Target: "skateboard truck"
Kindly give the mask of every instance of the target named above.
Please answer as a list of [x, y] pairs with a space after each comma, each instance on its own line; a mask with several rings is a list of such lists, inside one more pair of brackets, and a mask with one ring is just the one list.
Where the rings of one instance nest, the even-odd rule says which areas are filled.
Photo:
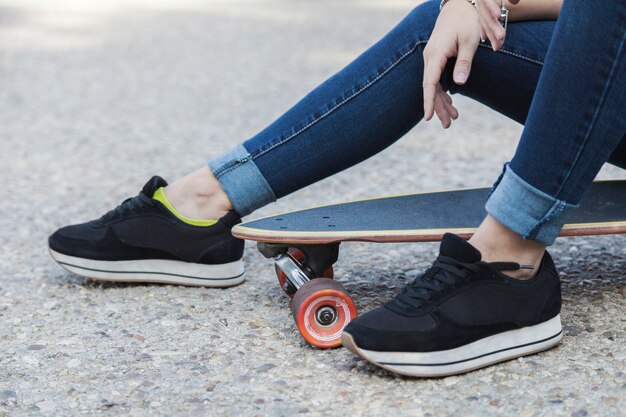
[[342, 284], [333, 280], [334, 273], [332, 265], [337, 261], [339, 243], [320, 245], [309, 245], [301, 244], [296, 246], [274, 243], [258, 242], [258, 248], [262, 255], [274, 259], [276, 274], [282, 290], [292, 299], [290, 304], [293, 316], [300, 332], [307, 342], [314, 346], [321, 348], [333, 348], [341, 345], [341, 334], [344, 328], [357, 314], [356, 308]]
[[292, 297], [299, 288], [312, 279], [323, 277], [332, 278], [333, 274], [332, 265], [338, 260], [338, 251], [339, 243], [328, 245], [300, 245], [296, 247], [287, 245], [270, 243], [259, 242], [257, 246], [262, 255], [268, 258], [272, 258], [275, 263], [275, 268], [283, 291]]
[[[287, 253], [277, 255], [273, 257], [276, 266], [286, 275], [288, 283], [297, 290], [310, 280], [309, 276], [303, 271], [303, 267]], [[283, 287], [283, 290], [287, 291], [287, 288]]]
[[262, 255], [268, 258], [272, 258], [276, 261], [289, 253], [292, 259], [294, 250], [297, 250], [303, 254], [304, 258], [298, 262], [298, 266], [310, 279], [324, 276], [324, 272], [338, 260], [339, 243], [326, 245], [298, 245], [298, 246], [270, 243], [259, 242], [257, 246]]

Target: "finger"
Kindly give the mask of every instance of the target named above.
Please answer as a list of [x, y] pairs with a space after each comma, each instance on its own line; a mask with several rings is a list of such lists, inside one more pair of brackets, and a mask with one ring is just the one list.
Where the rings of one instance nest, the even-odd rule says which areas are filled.
[[494, 50], [499, 50], [503, 44], [506, 33], [500, 22], [500, 9], [494, 1], [485, 1], [481, 3], [484, 21], [484, 26], [485, 30]]
[[424, 104], [424, 118], [427, 122], [432, 119], [434, 111], [436, 94], [434, 86], [424, 84], [423, 88]]
[[482, 9], [479, 9], [478, 17], [481, 28], [481, 41], [483, 42], [488, 39], [490, 39], [491, 33], [490, 27], [486, 17], [487, 12]]
[[442, 89], [439, 93], [439, 94], [442, 99], [444, 106], [446, 110], [453, 120], [455, 120], [458, 116], [458, 111], [453, 105], [452, 99], [449, 94]]
[[452, 120], [456, 120], [458, 117], [458, 110], [453, 106], [452, 102], [452, 98], [446, 92], [442, 91], [440, 94], [443, 100], [444, 106], [447, 112], [450, 116]]
[[448, 128], [451, 124], [451, 118], [447, 111], [443, 100], [439, 94], [437, 94], [435, 100], [435, 111], [437, 115], [441, 122], [442, 126], [444, 129]]
[[497, 51], [501, 49], [504, 42], [506, 36], [506, 32], [499, 20], [490, 23], [490, 29], [491, 35], [489, 38], [491, 43], [494, 50]]
[[461, 85], [465, 84], [470, 74], [472, 62], [477, 47], [477, 43], [470, 40], [460, 40], [458, 47], [459, 48], [453, 72], [453, 79], [456, 84]]
[[424, 109], [424, 116], [426, 121], [430, 120], [434, 114], [437, 89], [445, 64], [446, 60], [445, 56], [437, 52], [430, 52], [435, 49], [426, 48], [424, 51], [424, 66], [423, 87]]
[[435, 99], [435, 112], [440, 120], [441, 120], [443, 125], [445, 121], [448, 115], [447, 116], [447, 111], [445, 105], [445, 101], [442, 96], [441, 93], [443, 90], [440, 84], [438, 84]]
[[483, 27], [486, 37], [490, 42], [493, 50], [496, 51], [502, 48], [506, 33], [499, 21], [490, 20], [485, 22]]

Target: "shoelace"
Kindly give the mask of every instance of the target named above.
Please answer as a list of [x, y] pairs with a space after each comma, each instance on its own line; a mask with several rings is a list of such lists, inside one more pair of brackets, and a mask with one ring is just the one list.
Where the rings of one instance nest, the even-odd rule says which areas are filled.
[[134, 197], [129, 198], [125, 200], [118, 206], [114, 209], [106, 213], [101, 219], [103, 221], [110, 220], [118, 217], [127, 213], [132, 213], [143, 207], [150, 206], [154, 204], [152, 199], [148, 197], [145, 194], [141, 193]]
[[478, 263], [469, 263], [461, 262], [453, 258], [440, 255], [429, 269], [422, 275], [418, 277], [411, 283], [405, 286], [403, 290], [397, 295], [396, 300], [415, 308], [419, 308], [424, 301], [431, 301], [435, 295], [441, 294], [448, 288], [467, 278], [471, 272], [478, 272], [479, 268]]
[[[481, 262], [471, 263], [461, 262], [453, 258], [440, 255], [429, 269], [422, 275], [418, 277], [411, 283], [405, 286], [403, 290], [398, 294], [394, 301], [398, 301], [413, 308], [420, 308], [425, 302], [432, 301], [437, 295], [441, 295], [446, 289], [454, 286], [468, 278], [471, 273], [475, 273], [479, 271]], [[522, 265], [512, 262], [494, 262], [485, 264], [497, 271], [509, 271], [521, 269], [534, 269], [533, 265]]]

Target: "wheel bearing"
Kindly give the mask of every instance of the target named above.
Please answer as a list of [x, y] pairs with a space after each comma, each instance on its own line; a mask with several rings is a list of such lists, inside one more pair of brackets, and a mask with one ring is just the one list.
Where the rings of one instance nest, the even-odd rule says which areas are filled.
[[338, 317], [338, 313], [334, 306], [326, 305], [321, 307], [317, 310], [315, 314], [315, 318], [318, 324], [322, 326], [331, 326], [337, 321]]

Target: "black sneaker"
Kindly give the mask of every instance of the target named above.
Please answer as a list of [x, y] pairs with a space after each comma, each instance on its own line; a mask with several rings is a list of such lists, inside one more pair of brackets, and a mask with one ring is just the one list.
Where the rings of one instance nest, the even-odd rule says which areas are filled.
[[394, 299], [383, 306], [353, 320], [344, 330], [342, 340], [344, 346], [371, 362], [389, 370], [409, 376], [442, 376], [466, 372], [495, 363], [544, 350], [556, 345], [563, 337], [560, 317], [561, 297], [559, 277], [552, 260], [547, 251], [535, 278], [526, 281], [516, 280], [504, 275], [500, 271], [520, 269], [520, 264], [499, 262], [495, 263], [481, 262], [481, 254], [473, 246], [454, 235], [448, 233], [442, 241], [439, 256], [431, 268], [402, 290]]
[[93, 279], [111, 281], [167, 283], [184, 285], [214, 287], [225, 287], [242, 283], [244, 271], [242, 260], [244, 241], [234, 238], [229, 230], [242, 219], [232, 211], [211, 226], [193, 226], [180, 220], [160, 202], [151, 198], [156, 190], [167, 185], [163, 179], [156, 176], [149, 180], [137, 196], [126, 200], [118, 207], [96, 220], [59, 229], [49, 237], [50, 253], [56, 262], [69, 271]]

